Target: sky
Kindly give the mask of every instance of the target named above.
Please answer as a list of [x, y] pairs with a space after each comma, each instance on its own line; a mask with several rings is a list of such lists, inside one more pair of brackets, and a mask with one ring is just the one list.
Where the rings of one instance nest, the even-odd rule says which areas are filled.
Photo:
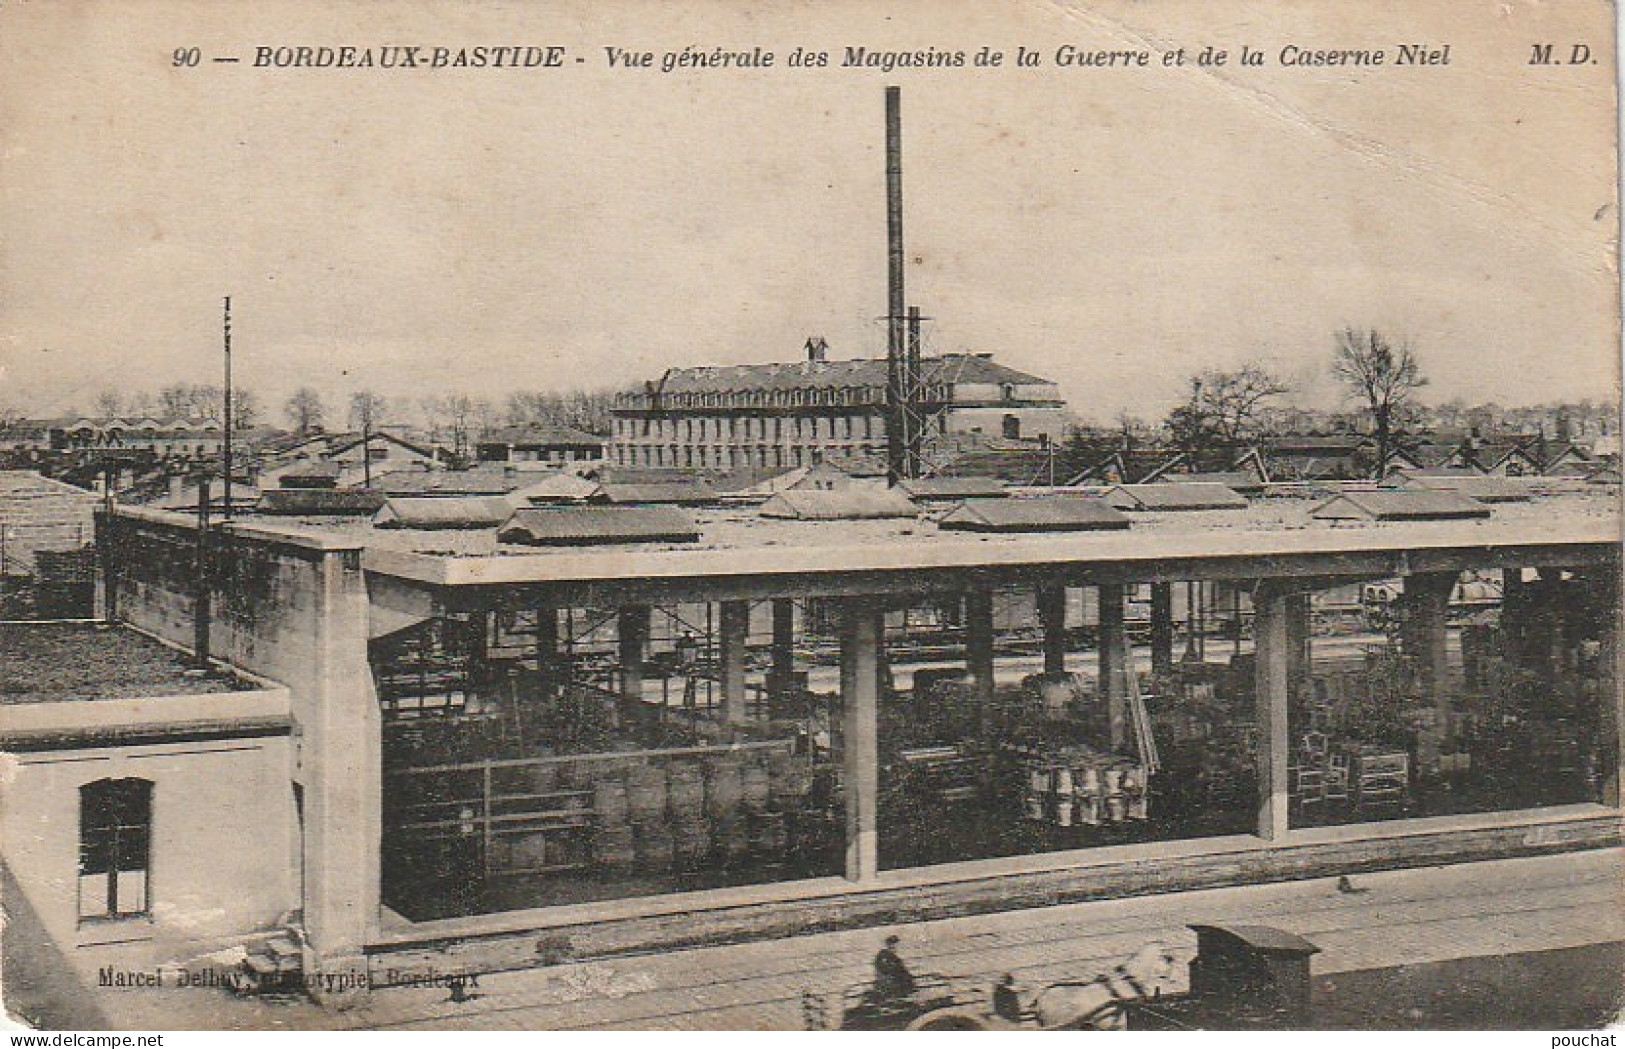
[[[1337, 329], [1374, 327], [1413, 344], [1431, 381], [1427, 398], [1516, 403], [1617, 396], [1619, 348], [1613, 14], [1603, 2], [1321, 2], [911, 3], [377, 3], [69, 1], [11, 4], [0, 19], [0, 403], [40, 416], [90, 407], [97, 392], [219, 380], [221, 297], [233, 296], [235, 378], [273, 407], [301, 384], [338, 399], [360, 387], [399, 397], [637, 384], [671, 367], [797, 359], [808, 335], [824, 335], [838, 359], [885, 352], [884, 85], [902, 87], [908, 298], [925, 311], [927, 352], [978, 351], [1058, 381], [1077, 414], [1107, 421], [1123, 409], [1153, 419], [1175, 403], [1193, 371], [1259, 360], [1288, 378], [1311, 407], [1338, 403], [1327, 369]], [[563, 45], [564, 68], [524, 70], [277, 70], [252, 65], [259, 46]], [[1001, 68], [842, 69], [843, 49], [975, 51], [984, 45], [1007, 53]], [[660, 54], [686, 46], [772, 49], [774, 68], [660, 72]], [[1286, 44], [1309, 49], [1384, 48], [1391, 64], [1376, 68], [1280, 66]], [[1149, 50], [1150, 69], [1058, 67], [1063, 47]], [[1590, 43], [1596, 64], [1530, 66], [1531, 43]], [[1449, 65], [1394, 67], [1398, 43], [1450, 44]], [[655, 52], [654, 69], [609, 68], [607, 46]], [[790, 68], [796, 46], [831, 52], [824, 69]], [[1232, 53], [1225, 67], [1193, 64], [1207, 43]], [[1243, 43], [1267, 55], [1261, 69], [1236, 64]], [[1013, 65], [1018, 45], [1041, 54], [1037, 69]], [[175, 68], [175, 49], [196, 46], [200, 64]], [[1163, 67], [1163, 53], [1183, 46], [1188, 65]]]

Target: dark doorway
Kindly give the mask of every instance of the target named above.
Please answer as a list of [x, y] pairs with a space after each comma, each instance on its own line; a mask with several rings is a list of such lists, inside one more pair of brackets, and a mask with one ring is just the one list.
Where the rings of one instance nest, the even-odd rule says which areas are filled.
[[142, 779], [103, 779], [84, 785], [80, 791], [80, 836], [79, 915], [82, 920], [121, 918], [146, 914], [150, 910], [149, 873], [150, 863], [152, 782]]

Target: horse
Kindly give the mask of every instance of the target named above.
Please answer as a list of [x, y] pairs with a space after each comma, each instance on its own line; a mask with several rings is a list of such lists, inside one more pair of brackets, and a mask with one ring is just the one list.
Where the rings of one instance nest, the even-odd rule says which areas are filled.
[[1042, 989], [1034, 999], [1033, 1009], [1040, 1027], [1046, 1029], [1123, 1029], [1127, 1023], [1126, 1003], [1157, 997], [1174, 973], [1177, 959], [1171, 948], [1154, 940], [1111, 969], [1088, 981], [1056, 983]]
[[[1175, 972], [1177, 957], [1165, 944], [1153, 940], [1111, 969], [1087, 981], [1055, 983], [1041, 989], [1034, 998], [1030, 1012], [1040, 1029], [1065, 1030], [1092, 1029], [1102, 1030], [1123, 1029], [1127, 1021], [1124, 1003], [1156, 997]], [[985, 1008], [960, 1005], [926, 1011], [907, 1025], [907, 1030], [943, 1031], [1008, 1029], [1018, 1025], [989, 1013]]]

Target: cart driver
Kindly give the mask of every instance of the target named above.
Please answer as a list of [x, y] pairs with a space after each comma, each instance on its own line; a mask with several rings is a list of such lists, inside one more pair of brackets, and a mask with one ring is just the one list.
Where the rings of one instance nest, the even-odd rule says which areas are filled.
[[1012, 973], [1006, 972], [992, 992], [992, 1007], [995, 1015], [1007, 1021], [1018, 1022], [1022, 1019], [1022, 1009], [1019, 994], [1015, 985], [1015, 979]]
[[917, 985], [916, 979], [896, 950], [901, 938], [891, 935], [886, 938], [883, 948], [874, 957], [874, 984], [871, 994], [875, 1000], [883, 1002], [906, 998], [915, 992]]

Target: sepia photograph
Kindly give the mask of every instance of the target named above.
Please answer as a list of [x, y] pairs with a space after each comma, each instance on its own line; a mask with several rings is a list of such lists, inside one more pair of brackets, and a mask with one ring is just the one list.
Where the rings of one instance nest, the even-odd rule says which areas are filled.
[[1625, 794], [1621, 787], [1621, 298], [1616, 8], [1603, 0], [857, 2], [498, 0], [20, 0], [0, 7], [0, 990], [11, 1046], [35, 1032], [127, 1032], [156, 1047], [167, 1032], [664, 1031], [1550, 1032], [1551, 1046], [1611, 1045], [1625, 1005]]

